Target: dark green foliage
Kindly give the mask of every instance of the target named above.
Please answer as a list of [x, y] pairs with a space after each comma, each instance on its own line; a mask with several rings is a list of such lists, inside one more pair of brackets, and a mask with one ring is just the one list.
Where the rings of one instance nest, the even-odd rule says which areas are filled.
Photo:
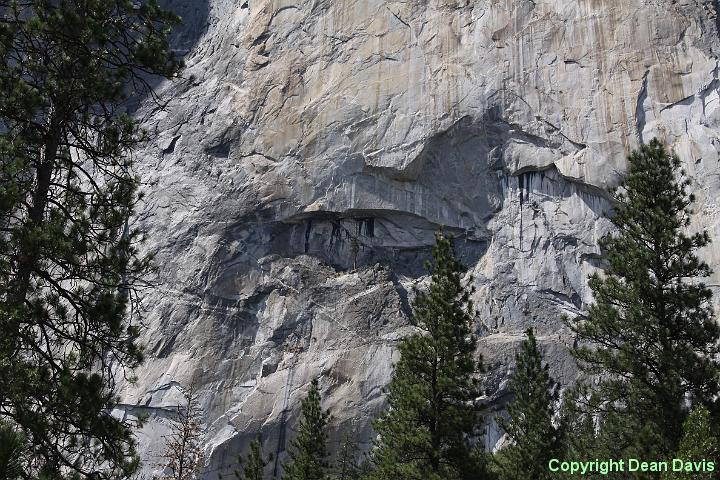
[[378, 435], [372, 452], [374, 468], [372, 479], [421, 479], [425, 480], [468, 479], [478, 480], [484, 478], [484, 455], [480, 447], [473, 447], [472, 440], [480, 435], [478, 412], [479, 407], [475, 401], [481, 394], [477, 376], [482, 370], [481, 362], [475, 361], [476, 339], [472, 333], [474, 313], [469, 297], [471, 292], [460, 283], [464, 268], [455, 258], [452, 239], [440, 233], [432, 252], [434, 263], [427, 268], [432, 272], [429, 292], [418, 294], [413, 303], [413, 323], [422, 332], [403, 339], [399, 346], [401, 356], [389, 386], [388, 409], [374, 424]]
[[290, 463], [283, 465], [284, 473], [282, 479], [287, 480], [323, 480], [329, 469], [327, 446], [327, 434], [326, 429], [329, 416], [329, 412], [322, 410], [317, 378], [312, 381], [310, 390], [306, 398], [302, 401], [300, 422], [297, 435], [291, 443], [289, 450]]
[[[682, 471], [672, 471], [662, 474], [662, 480], [710, 480], [718, 478], [718, 465], [720, 449], [720, 443], [717, 437], [712, 433], [712, 423], [709, 412], [702, 404], [691, 412], [683, 425], [683, 437], [674, 458], [683, 460]], [[715, 463], [714, 472], [686, 471], [684, 462], [700, 462], [705, 459]]]
[[660, 141], [654, 140], [629, 156], [628, 170], [615, 195], [615, 215], [610, 219], [618, 231], [601, 242], [608, 262], [605, 273], [592, 275], [589, 283], [595, 299], [587, 317], [570, 320], [570, 325], [577, 335], [581, 345], [573, 351], [583, 371], [591, 375], [600, 375], [599, 386], [578, 399], [578, 409], [587, 416], [599, 415], [600, 423], [599, 452], [613, 450], [615, 455], [633, 456], [637, 458], [667, 458], [674, 451], [681, 437], [682, 423], [686, 416], [686, 398], [696, 405], [711, 405], [718, 392], [719, 368], [715, 357], [719, 351], [720, 328], [711, 316], [709, 304], [711, 291], [696, 279], [709, 275], [709, 267], [697, 258], [696, 251], [710, 242], [707, 233], [686, 234], [693, 197], [686, 192], [690, 181], [676, 178], [681, 165], [677, 156], [667, 153]]
[[337, 480], [358, 480], [361, 476], [361, 468], [357, 460], [357, 445], [352, 436], [352, 433], [348, 433], [344, 437], [343, 441], [337, 453], [335, 461], [328, 479]]
[[[580, 383], [574, 388], [566, 389], [559, 414], [560, 418], [559, 423], [561, 427], [561, 453], [560, 458], [569, 459], [600, 458], [615, 458], [619, 454], [608, 451], [601, 452], [595, 437], [596, 433], [593, 416], [587, 414], [587, 406], [584, 400], [588, 397], [590, 390], [588, 384]], [[600, 478], [589, 473], [585, 478]]]
[[136, 201], [137, 180], [128, 153], [143, 138], [131, 119], [119, 108], [128, 97], [149, 90], [145, 80], [149, 74], [172, 75], [179, 67], [166, 42], [168, 29], [178, 18], [160, 9], [155, 0], [139, 1], [122, 0], [0, 1], [0, 222], [0, 419], [8, 419], [27, 439], [28, 454], [22, 466], [24, 477], [117, 479], [129, 475], [138, 467], [129, 423], [110, 417], [115, 376], [123, 374], [123, 367], [134, 367], [143, 359], [137, 343], [138, 321], [125, 322], [135, 300], [134, 289], [149, 265], [135, 251], [140, 233], [127, 227]]
[[0, 480], [17, 480], [21, 478], [22, 470], [22, 461], [26, 451], [26, 445], [22, 435], [15, 431], [10, 425], [0, 422]]
[[556, 383], [550, 377], [547, 364], [543, 365], [542, 356], [532, 329], [527, 329], [527, 338], [522, 344], [520, 353], [516, 354], [516, 370], [510, 381], [509, 390], [516, 398], [506, 407], [511, 419], [500, 418], [498, 422], [514, 443], [501, 450], [495, 458], [499, 468], [499, 478], [503, 480], [524, 480], [530, 478], [540, 480], [553, 478], [547, 468], [548, 461], [553, 458], [560, 458], [561, 445], [560, 432], [552, 423], [555, 405], [558, 398]]
[[259, 434], [250, 444], [250, 451], [247, 458], [240, 461], [242, 469], [242, 472], [235, 470], [235, 478], [242, 480], [263, 480], [264, 476], [264, 470], [270, 459], [264, 457], [262, 450], [262, 436]]

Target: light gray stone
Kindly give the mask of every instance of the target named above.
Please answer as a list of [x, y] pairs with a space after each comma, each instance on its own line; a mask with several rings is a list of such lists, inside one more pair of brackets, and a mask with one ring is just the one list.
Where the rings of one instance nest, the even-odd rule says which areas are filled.
[[[333, 411], [332, 443], [338, 443], [341, 431], [355, 428], [365, 449], [371, 434], [371, 420], [383, 406], [383, 390], [391, 377], [396, 341], [411, 331], [407, 320], [412, 287], [425, 283], [423, 266], [438, 225], [457, 235], [457, 250], [474, 277], [481, 354], [489, 366], [487, 399], [496, 412], [502, 409], [515, 351], [527, 326], [535, 326], [555, 377], [567, 385], [577, 373], [565, 347], [572, 341], [560, 317], [582, 313], [592, 300], [586, 277], [599, 267], [598, 239], [609, 230], [607, 188], [616, 184], [629, 150], [657, 135], [680, 154], [698, 200], [694, 228], [707, 228], [714, 239], [720, 237], [718, 128], [720, 123], [718, 3], [700, 0], [444, 0], [393, 2], [374, 0], [173, 0], [169, 5], [184, 14], [187, 25], [174, 36], [180, 52], [187, 52], [184, 78], [158, 86], [167, 109], [146, 101], [137, 112], [153, 140], [136, 155], [147, 195], [137, 223], [148, 231], [147, 251], [156, 254], [158, 286], [145, 294], [147, 361], [137, 372], [138, 383], [122, 385], [120, 410], [131, 416], [151, 412], [151, 422], [138, 435], [148, 465], [162, 451], [168, 408], [178, 401], [181, 386], [198, 382], [207, 430], [208, 479], [229, 468], [259, 429], [265, 436], [265, 447], [281, 459], [310, 379], [320, 375], [325, 406]], [[502, 440], [490, 414], [486, 443], [489, 449]], [[713, 266], [720, 264], [720, 255], [714, 247], [702, 253]]]

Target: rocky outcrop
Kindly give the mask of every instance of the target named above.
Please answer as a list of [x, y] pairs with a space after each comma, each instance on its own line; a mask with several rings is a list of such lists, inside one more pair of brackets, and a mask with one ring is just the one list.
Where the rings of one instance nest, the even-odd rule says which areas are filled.
[[[708, 0], [486, 0], [444, 0], [391, 2], [375, 0], [174, 0], [168, 4], [185, 16], [185, 26], [174, 38], [187, 63], [182, 79], [159, 86], [164, 109], [149, 101], [137, 111], [153, 140], [136, 156], [148, 196], [137, 216], [159, 267], [158, 287], [145, 294], [147, 362], [137, 373], [138, 383], [123, 385], [121, 414], [151, 413], [151, 421], [139, 437], [149, 464], [162, 448], [168, 408], [178, 402], [181, 385], [199, 384], [207, 429], [208, 479], [233, 466], [239, 453], [259, 429], [281, 464], [299, 403], [311, 379], [319, 374], [326, 407], [333, 411], [332, 443], [352, 427], [365, 447], [371, 435], [370, 419], [383, 407], [383, 390], [391, 376], [395, 342], [409, 332], [408, 311], [413, 286], [421, 286], [434, 230], [442, 225], [457, 236], [457, 249], [474, 280], [481, 354], [491, 368], [487, 379], [489, 404], [501, 409], [515, 348], [528, 325], [536, 327], [555, 376], [567, 385], [576, 374], [565, 347], [571, 341], [560, 317], [582, 313], [591, 299], [585, 279], [599, 264], [598, 240], [609, 228], [602, 215], [609, 208], [607, 191], [624, 169], [626, 154], [641, 141], [660, 136], [681, 155], [698, 199], [696, 223], [718, 238], [720, 223], [715, 197], [720, 192], [719, 157], [718, 4]], [[490, 415], [486, 442], [490, 448], [500, 439]], [[702, 253], [716, 267], [720, 262], [716, 249]]]

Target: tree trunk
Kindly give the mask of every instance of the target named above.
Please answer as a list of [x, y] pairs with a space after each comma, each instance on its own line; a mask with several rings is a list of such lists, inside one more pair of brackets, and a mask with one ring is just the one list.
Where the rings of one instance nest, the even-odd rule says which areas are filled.
[[[61, 138], [61, 129], [58, 121], [54, 118], [51, 122], [51, 127], [46, 137], [44, 155], [39, 159], [36, 169], [36, 184], [32, 196], [32, 203], [28, 212], [28, 227], [37, 228], [42, 226], [49, 195], [50, 185]], [[38, 260], [38, 252], [34, 251], [20, 251], [17, 265], [16, 286], [12, 295], [12, 303], [19, 307], [25, 303], [30, 285], [31, 276], [36, 267]]]

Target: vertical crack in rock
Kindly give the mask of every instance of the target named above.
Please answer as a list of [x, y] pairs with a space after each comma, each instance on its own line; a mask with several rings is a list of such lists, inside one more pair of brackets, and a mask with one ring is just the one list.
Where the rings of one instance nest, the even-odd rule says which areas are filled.
[[519, 198], [520, 202], [520, 210], [519, 233], [519, 246], [518, 250], [522, 253], [523, 245], [523, 206], [524, 202], [525, 174], [521, 173], [518, 177]]
[[636, 107], [636, 129], [639, 143], [644, 143], [643, 132], [645, 127], [646, 117], [644, 106], [648, 93], [648, 80], [649, 70], [646, 70], [642, 81], [642, 85], [638, 95]]
[[280, 453], [285, 449], [287, 430], [287, 422], [288, 416], [292, 409], [290, 408], [289, 403], [291, 389], [294, 377], [296, 360], [294, 358], [293, 361], [288, 368], [287, 379], [284, 390], [283, 403], [279, 421], [280, 426], [279, 428], [277, 445], [274, 457], [273, 478], [277, 478], [278, 473]]
[[[293, 385], [295, 378], [295, 371], [298, 365], [298, 360], [303, 349], [302, 344], [308, 336], [312, 336], [312, 329], [313, 317], [311, 313], [304, 321], [301, 327], [300, 334], [295, 345], [287, 346], [285, 352], [290, 352], [293, 356], [288, 367], [287, 378], [284, 387], [284, 393], [281, 414], [280, 412], [278, 439], [274, 457], [273, 478], [277, 478], [279, 472], [280, 462], [279, 463], [280, 454], [286, 449], [287, 427], [288, 418], [293, 410], [290, 400]], [[310, 303], [317, 306], [314, 302]]]
[[308, 219], [306, 225], [305, 235], [304, 252], [307, 253], [309, 252], [310, 244], [310, 235], [312, 227], [312, 219]]
[[374, 237], [374, 219], [375, 218], [371, 217], [366, 219], [366, 235], [369, 237]]

